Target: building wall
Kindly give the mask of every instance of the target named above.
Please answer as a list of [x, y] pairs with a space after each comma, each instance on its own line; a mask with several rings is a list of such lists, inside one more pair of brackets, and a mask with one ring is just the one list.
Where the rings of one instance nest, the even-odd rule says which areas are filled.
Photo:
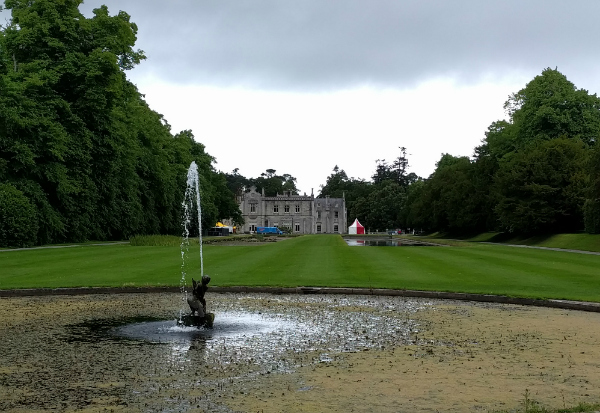
[[293, 233], [302, 234], [327, 233], [347, 233], [345, 200], [341, 198], [316, 198], [312, 195], [295, 195], [288, 193], [271, 197], [266, 197], [259, 193], [252, 187], [250, 191], [242, 195], [239, 200], [240, 209], [245, 220], [243, 232], [254, 231], [256, 227], [267, 226], [290, 227]]
[[317, 198], [313, 200], [315, 213], [315, 228], [313, 233], [347, 233], [345, 200], [342, 198]]

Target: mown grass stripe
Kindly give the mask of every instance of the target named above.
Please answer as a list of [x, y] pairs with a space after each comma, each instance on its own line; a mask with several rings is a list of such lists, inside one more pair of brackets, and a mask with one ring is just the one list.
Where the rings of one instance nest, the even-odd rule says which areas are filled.
[[[600, 302], [600, 256], [576, 254], [563, 252], [514, 248], [496, 245], [468, 244], [457, 247], [349, 247], [339, 236], [329, 235], [301, 237], [264, 245], [230, 246], [216, 244], [204, 246], [205, 273], [212, 277], [211, 285], [232, 286], [237, 285], [291, 287], [299, 286], [385, 288], [447, 291], [505, 295], [536, 298], [550, 298], [595, 301]], [[15, 288], [47, 288], [93, 286], [121, 286], [178, 285], [181, 277], [181, 263], [179, 247], [170, 246], [136, 247], [127, 245], [89, 246], [62, 249], [18, 251], [0, 255], [0, 289]], [[199, 277], [199, 247], [191, 247], [188, 261], [188, 283], [192, 277]]]

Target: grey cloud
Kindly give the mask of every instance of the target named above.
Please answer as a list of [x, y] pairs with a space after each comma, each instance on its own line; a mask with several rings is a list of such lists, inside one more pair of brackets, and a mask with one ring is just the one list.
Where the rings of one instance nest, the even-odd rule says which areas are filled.
[[130, 14], [139, 27], [138, 47], [146, 51], [148, 58], [136, 71], [141, 74], [152, 73], [174, 82], [224, 86], [241, 85], [271, 89], [334, 89], [365, 85], [403, 88], [430, 77], [450, 76], [467, 83], [478, 80], [483, 76], [502, 76], [517, 72], [540, 73], [543, 68], [556, 66], [571, 79], [595, 74], [599, 56], [594, 28], [600, 12], [600, 2], [596, 0], [561, 1], [555, 0], [515, 0], [493, 1], [469, 0], [447, 1], [424, 0], [402, 1], [398, 0], [342, 1], [305, 0], [297, 1], [263, 0], [162, 0], [88, 1], [81, 8], [89, 16], [92, 8], [106, 3], [112, 15], [122, 9]]

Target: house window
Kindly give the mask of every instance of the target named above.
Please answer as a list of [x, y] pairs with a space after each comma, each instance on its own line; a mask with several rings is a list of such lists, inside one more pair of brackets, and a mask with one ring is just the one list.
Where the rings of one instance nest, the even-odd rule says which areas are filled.
[[295, 232], [300, 232], [300, 224], [296, 223], [295, 226]]
[[285, 213], [289, 213], [290, 207], [289, 209], [289, 205], [285, 205], [284, 207], [284, 211]]
[[321, 211], [317, 211], [317, 219], [321, 219]]
[[250, 204], [250, 211], [251, 213], [255, 213], [256, 211], [256, 204]]
[[337, 224], [335, 225], [334, 226], [334, 232], [337, 233], [339, 232], [339, 228]]
[[321, 233], [321, 226], [319, 223], [316, 227], [316, 229], [317, 233]]
[[255, 232], [256, 230], [256, 226], [255, 224], [251, 224], [249, 225], [249, 229], [251, 232]]
[[337, 218], [339, 217], [339, 213], [340, 212], [336, 211], [334, 213], [334, 218], [338, 219]]
[[273, 211], [274, 213], [278, 213], [279, 209], [278, 205], [274, 205], [273, 207]]
[[295, 212], [298, 213], [300, 212], [300, 205], [296, 205], [295, 208]]

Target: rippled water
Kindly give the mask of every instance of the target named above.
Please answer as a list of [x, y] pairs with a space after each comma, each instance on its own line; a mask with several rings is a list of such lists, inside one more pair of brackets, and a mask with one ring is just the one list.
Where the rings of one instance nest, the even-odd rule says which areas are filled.
[[277, 330], [281, 333], [296, 329], [297, 325], [290, 321], [286, 322], [280, 319], [257, 314], [252, 314], [240, 312], [224, 312], [219, 314], [217, 323], [211, 328], [182, 326], [178, 325], [177, 320], [135, 322], [116, 327], [105, 333], [125, 338], [149, 341], [155, 343], [188, 342], [199, 340], [206, 342], [222, 339], [226, 339], [233, 342], [243, 341], [252, 336], [270, 334]]

